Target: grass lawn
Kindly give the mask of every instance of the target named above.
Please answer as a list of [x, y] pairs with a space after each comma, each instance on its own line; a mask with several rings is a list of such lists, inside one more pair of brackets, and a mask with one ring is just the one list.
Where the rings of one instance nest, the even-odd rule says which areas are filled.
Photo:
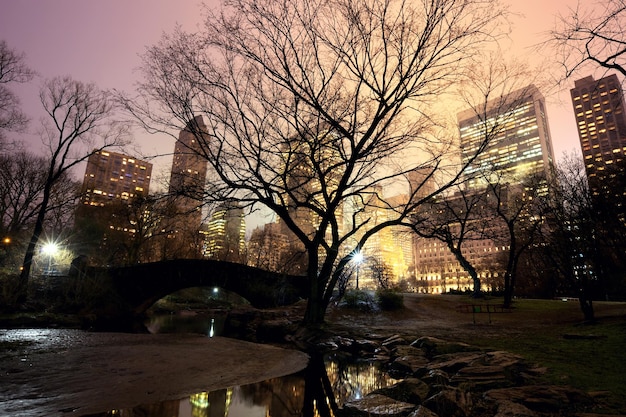
[[[499, 326], [519, 327], [519, 332], [502, 331], [499, 337], [497, 332], [482, 333], [478, 331], [466, 342], [483, 347], [506, 350], [521, 355], [531, 362], [547, 368], [546, 379], [549, 383], [570, 385], [591, 392], [601, 392], [600, 398], [608, 410], [616, 412], [626, 413], [626, 316], [619, 313], [626, 307], [625, 303], [597, 302], [593, 304], [598, 321], [594, 324], [582, 324], [582, 314], [576, 301], [534, 300], [516, 300], [513, 312], [493, 316]], [[492, 299], [488, 302], [495, 305], [500, 300]]]

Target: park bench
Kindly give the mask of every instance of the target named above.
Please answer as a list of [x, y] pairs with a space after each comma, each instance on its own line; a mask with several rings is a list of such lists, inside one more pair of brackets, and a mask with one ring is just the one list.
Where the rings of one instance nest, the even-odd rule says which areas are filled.
[[489, 323], [491, 323], [491, 313], [509, 313], [513, 310], [500, 304], [461, 304], [456, 307], [457, 312], [462, 313], [472, 313], [473, 323], [476, 324], [476, 314], [487, 313], [488, 315]]

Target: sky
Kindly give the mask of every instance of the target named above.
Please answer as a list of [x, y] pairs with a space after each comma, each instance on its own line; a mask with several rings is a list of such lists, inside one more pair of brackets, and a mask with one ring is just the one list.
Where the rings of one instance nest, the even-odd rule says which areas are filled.
[[[96, 83], [100, 88], [121, 90], [132, 92], [134, 83], [139, 79], [140, 54], [149, 46], [157, 43], [163, 34], [170, 32], [179, 24], [184, 30], [194, 31], [202, 21], [201, 0], [0, 0], [0, 38], [6, 41], [10, 48], [26, 54], [26, 63], [42, 76], [28, 85], [12, 89], [20, 96], [23, 110], [32, 118], [31, 131], [35, 132], [41, 113], [41, 105], [38, 98], [38, 88], [43, 79], [57, 76], [70, 75], [77, 80]], [[514, 14], [510, 48], [518, 56], [531, 61], [537, 59], [532, 47], [546, 38], [548, 31], [553, 28], [557, 14], [567, 15], [568, 7], [575, 7], [578, 0], [502, 0], [509, 3]], [[556, 159], [565, 152], [580, 151], [569, 93], [574, 81], [560, 92], [546, 94], [548, 116]], [[144, 155], [171, 153], [174, 147], [173, 138], [164, 136], [150, 135], [140, 132], [134, 136]], [[161, 172], [169, 171], [172, 155], [155, 159], [155, 177]], [[22, 136], [36, 148], [40, 142], [35, 133]], [[219, 0], [205, 0], [205, 4], [212, 7], [219, 5]], [[585, 7], [595, 3], [591, 0], [580, 0]]]

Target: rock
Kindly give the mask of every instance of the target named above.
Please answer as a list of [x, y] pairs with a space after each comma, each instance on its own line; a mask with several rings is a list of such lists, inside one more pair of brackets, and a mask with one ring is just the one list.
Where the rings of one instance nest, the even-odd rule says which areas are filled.
[[375, 342], [370, 340], [364, 339], [359, 339], [354, 341], [355, 348], [366, 352], [373, 353], [375, 352], [379, 344]]
[[424, 400], [428, 398], [430, 391], [430, 387], [424, 382], [416, 378], [408, 378], [391, 386], [374, 391], [373, 393], [384, 395], [398, 401], [414, 404], [421, 404]]
[[410, 403], [400, 402], [386, 396], [378, 394], [371, 394], [361, 399], [348, 402], [344, 404], [344, 409], [350, 411], [349, 415], [374, 417], [378, 416], [385, 417], [403, 417], [407, 416], [415, 409], [415, 405]]
[[436, 356], [433, 360], [427, 367], [430, 370], [437, 369], [441, 369], [449, 373], [455, 373], [462, 368], [482, 359], [484, 354], [480, 353], [475, 353], [459, 352], [461, 353], [456, 353]]
[[538, 415], [526, 407], [520, 404], [510, 401], [503, 401], [499, 403], [497, 410], [497, 414], [493, 417], [535, 417]]
[[514, 366], [518, 366], [522, 365], [525, 366], [523, 357], [504, 351], [494, 351], [485, 353], [485, 361], [490, 365], [495, 365], [500, 366], [506, 368]]
[[430, 370], [420, 377], [423, 381], [433, 386], [445, 386], [450, 384], [450, 376], [444, 371], [440, 369], [436, 369], [434, 370]]
[[395, 378], [403, 378], [407, 376], [413, 376], [417, 371], [426, 367], [429, 363], [429, 359], [427, 358], [422, 350], [408, 345], [397, 345], [392, 352], [393, 361], [389, 367], [390, 372], [396, 374]]
[[490, 388], [500, 388], [512, 386], [513, 382], [508, 379], [506, 369], [500, 366], [495, 366], [483, 365], [481, 366], [468, 366], [461, 369], [451, 379], [451, 383], [457, 386], [464, 383], [469, 383], [473, 386], [478, 386], [483, 389]]
[[392, 348], [398, 345], [406, 345], [407, 343], [405, 339], [398, 335], [393, 335], [382, 342], [381, 344], [383, 347]]
[[555, 412], [574, 405], [591, 403], [592, 399], [588, 394], [582, 391], [571, 387], [563, 386], [530, 385], [528, 386], [514, 387], [489, 390], [483, 395], [487, 399], [500, 403], [504, 401], [510, 401], [521, 404], [530, 409], [537, 412]]
[[480, 349], [464, 343], [443, 341], [445, 340], [432, 337], [424, 336], [412, 342], [410, 345], [423, 349], [430, 358], [438, 355], [462, 352], [467, 352], [480, 350]]
[[408, 417], [439, 417], [439, 416], [427, 408], [422, 406], [419, 406], [416, 410], [411, 413], [410, 413]]
[[429, 363], [427, 358], [423, 356], [419, 356], [405, 355], [407, 356], [396, 357], [389, 366], [388, 370], [392, 377], [397, 378], [403, 378], [407, 376], [413, 376], [418, 373], [418, 371], [427, 367]]
[[470, 394], [461, 390], [454, 388], [447, 388], [427, 399], [422, 405], [423, 405], [440, 416], [451, 417], [464, 417], [469, 415], [469, 410], [471, 410], [472, 402]]

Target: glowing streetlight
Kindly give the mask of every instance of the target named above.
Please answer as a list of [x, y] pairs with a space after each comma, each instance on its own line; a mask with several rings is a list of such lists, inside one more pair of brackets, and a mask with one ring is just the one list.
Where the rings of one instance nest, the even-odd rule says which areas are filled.
[[58, 251], [59, 248], [57, 244], [53, 242], [49, 242], [42, 247], [42, 252], [48, 256], [48, 264], [47, 273], [50, 274], [51, 272], [51, 266], [53, 257], [55, 256]]
[[356, 288], [358, 291], [359, 287], [359, 273], [360, 265], [363, 261], [364, 257], [361, 251], [357, 251], [357, 252], [353, 254], [351, 260], [355, 263], [356, 267]]

